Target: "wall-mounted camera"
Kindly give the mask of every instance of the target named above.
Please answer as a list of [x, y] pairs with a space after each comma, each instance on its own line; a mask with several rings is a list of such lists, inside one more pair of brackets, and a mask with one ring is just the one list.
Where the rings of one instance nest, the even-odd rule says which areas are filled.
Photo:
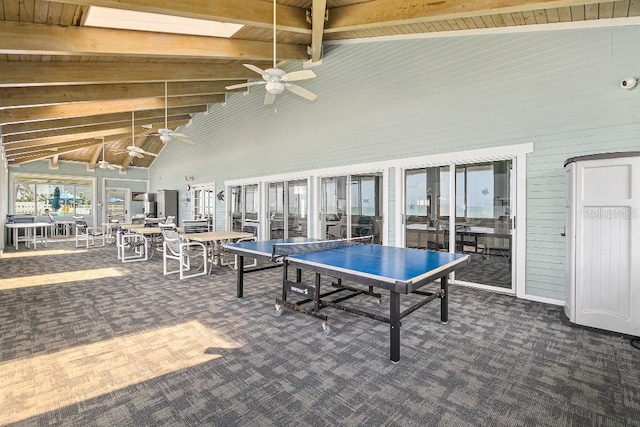
[[634, 88], [637, 84], [638, 83], [638, 79], [634, 77], [630, 77], [621, 81], [620, 86], [621, 88], [626, 89], [630, 89]]

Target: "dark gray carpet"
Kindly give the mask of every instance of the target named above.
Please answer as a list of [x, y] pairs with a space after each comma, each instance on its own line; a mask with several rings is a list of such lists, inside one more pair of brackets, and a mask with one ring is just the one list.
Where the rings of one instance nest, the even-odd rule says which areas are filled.
[[[181, 281], [175, 276], [163, 277], [160, 257], [145, 263], [122, 264], [117, 262], [114, 246], [84, 252], [16, 258], [0, 258], [0, 380], [0, 418], [7, 424], [26, 426], [53, 425], [96, 426], [157, 425], [352, 426], [640, 426], [640, 352], [621, 337], [563, 325], [559, 319], [560, 308], [452, 285], [449, 324], [439, 323], [439, 303], [432, 303], [403, 319], [400, 363], [389, 362], [388, 325], [327, 308], [332, 332], [325, 338], [318, 320], [289, 311], [277, 317], [273, 302], [280, 293], [281, 270], [270, 270], [245, 277], [245, 298], [235, 298], [235, 274], [228, 268], [214, 268], [214, 275]], [[60, 282], [56, 284], [28, 285], [31, 276], [113, 266], [124, 276]], [[57, 390], [59, 397], [43, 391], [60, 375], [70, 384]], [[210, 346], [197, 337], [207, 332], [235, 343], [232, 347], [212, 339]], [[210, 355], [214, 357], [171, 371], [163, 368]], [[30, 407], [40, 394], [51, 401], [47, 410]], [[178, 346], [187, 343], [178, 353], [162, 354], [162, 347]], [[51, 243], [47, 251], [73, 248], [69, 243]], [[193, 327], [193, 334], [172, 330], [180, 326]], [[153, 331], [172, 331], [168, 341]], [[94, 365], [79, 366], [78, 354]], [[33, 367], [38, 360], [55, 360], [48, 365]], [[6, 385], [7, 377], [16, 382], [15, 390]], [[108, 370], [111, 357], [121, 362]], [[71, 365], [83, 373], [74, 377]], [[6, 256], [14, 255], [13, 248], [6, 248]], [[90, 396], [73, 394], [82, 389]], [[83, 384], [101, 384], [83, 389]], [[362, 304], [375, 307], [363, 298]], [[21, 281], [6, 280], [23, 276]]]
[[490, 254], [487, 258], [483, 258], [480, 254], [472, 253], [467, 253], [471, 260], [470, 264], [456, 271], [456, 279], [458, 280], [509, 289], [512, 289], [512, 265], [509, 258], [504, 254], [498, 252]]

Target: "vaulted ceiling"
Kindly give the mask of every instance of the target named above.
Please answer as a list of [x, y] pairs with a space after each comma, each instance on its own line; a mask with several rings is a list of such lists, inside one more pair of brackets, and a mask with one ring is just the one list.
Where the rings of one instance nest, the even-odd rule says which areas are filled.
[[[156, 132], [165, 126], [165, 82], [167, 123], [171, 129], [187, 124], [193, 114], [206, 111], [208, 105], [226, 102], [226, 86], [258, 79], [260, 75], [241, 65], [247, 62], [264, 69], [272, 62], [273, 2], [268, 0], [194, 0], [187, 2], [170, 0], [71, 0], [62, 2], [39, 0], [0, 0], [0, 128], [5, 155], [10, 166], [48, 158], [54, 167], [60, 160], [80, 161], [94, 168], [104, 154], [106, 161], [125, 169], [130, 166], [149, 167], [155, 157], [147, 155], [141, 158], [128, 156], [125, 148], [133, 143], [149, 153], [159, 153], [163, 146]], [[453, 0], [432, 1], [368, 0], [277, 0], [277, 60], [298, 63], [321, 60], [323, 42], [335, 40], [583, 21], [621, 19], [640, 16], [640, 0], [626, 0], [604, 3], [586, 0], [489, 0], [465, 2]], [[242, 28], [230, 38], [223, 38], [89, 27], [84, 25], [90, 6], [97, 6], [243, 24]]]

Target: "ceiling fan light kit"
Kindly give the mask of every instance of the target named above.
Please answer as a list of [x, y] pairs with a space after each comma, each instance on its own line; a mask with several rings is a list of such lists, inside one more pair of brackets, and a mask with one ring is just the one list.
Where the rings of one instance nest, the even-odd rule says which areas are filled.
[[285, 85], [279, 82], [268, 82], [266, 85], [266, 89], [268, 93], [275, 95], [279, 95], [280, 94], [284, 91], [285, 87]]

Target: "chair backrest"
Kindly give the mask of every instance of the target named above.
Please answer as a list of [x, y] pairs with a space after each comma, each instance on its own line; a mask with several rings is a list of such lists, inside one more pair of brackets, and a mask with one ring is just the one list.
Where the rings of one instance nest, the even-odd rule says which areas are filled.
[[208, 231], [208, 220], [184, 220], [183, 223], [184, 233], [188, 234], [191, 233], [200, 233]]
[[31, 223], [35, 222], [35, 216], [29, 215], [17, 214], [13, 214], [11, 215], [7, 215], [6, 220], [7, 223]]
[[257, 236], [258, 228], [258, 224], [256, 223], [245, 223], [242, 228], [242, 232], [251, 233], [255, 236]]
[[75, 223], [76, 227], [76, 232], [82, 234], [86, 234], [87, 232], [88, 225], [84, 217], [78, 216], [74, 216], [73, 219]]
[[165, 220], [164, 224], [168, 225], [171, 224], [175, 224], [176, 217], [174, 216], [167, 216], [166, 220]]
[[172, 226], [161, 225], [160, 227], [163, 239], [164, 244], [171, 255], [177, 256], [179, 253], [179, 246], [181, 239], [179, 234], [176, 228]]

